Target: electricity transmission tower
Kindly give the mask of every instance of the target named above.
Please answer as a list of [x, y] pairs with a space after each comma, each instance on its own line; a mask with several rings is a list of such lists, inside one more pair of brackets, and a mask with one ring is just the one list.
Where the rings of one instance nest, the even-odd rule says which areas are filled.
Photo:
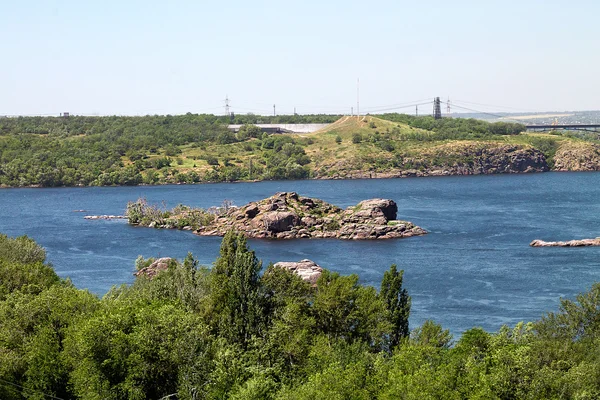
[[441, 107], [441, 102], [440, 97], [436, 97], [434, 100], [434, 108], [433, 113], [434, 119], [440, 119], [442, 118]]
[[225, 103], [225, 115], [228, 116], [230, 115], [230, 107], [228, 95], [226, 95], [226, 97], [224, 101]]

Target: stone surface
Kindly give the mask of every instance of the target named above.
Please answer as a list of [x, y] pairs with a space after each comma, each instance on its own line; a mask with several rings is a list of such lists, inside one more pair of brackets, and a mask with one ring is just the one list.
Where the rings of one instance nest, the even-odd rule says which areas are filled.
[[199, 235], [224, 235], [230, 228], [243, 233], [248, 237], [286, 239], [305, 238], [334, 238], [354, 240], [399, 238], [426, 234], [426, 230], [404, 221], [396, 221], [398, 206], [392, 199], [371, 199], [362, 201], [357, 205], [344, 210], [318, 199], [303, 197], [294, 192], [280, 192], [268, 198], [236, 209], [227, 215], [217, 218], [214, 224], [198, 229], [195, 233]]
[[278, 262], [274, 264], [274, 267], [283, 268], [288, 270], [296, 274], [304, 280], [315, 286], [317, 281], [321, 275], [323, 270], [320, 266], [313, 261], [308, 259], [304, 259], [297, 262]]
[[155, 260], [154, 262], [147, 267], [146, 266], [133, 274], [137, 277], [144, 276], [151, 279], [155, 277], [159, 272], [167, 270], [169, 265], [173, 259], [168, 257], [164, 257]]
[[[426, 234], [425, 230], [409, 222], [396, 220], [398, 208], [393, 200], [376, 198], [362, 201], [358, 204], [345, 210], [316, 198], [303, 197], [294, 192], [280, 192], [268, 198], [239, 207], [229, 209], [226, 213], [218, 215], [209, 225], [200, 227], [193, 232], [202, 236], [222, 236], [228, 231], [233, 229], [251, 238], [295, 239], [300, 238], [334, 238], [351, 240], [400, 238]], [[146, 225], [158, 228], [175, 228], [171, 225], [152, 221]]]
[[558, 171], [600, 171], [600, 146], [596, 144], [588, 142], [582, 142], [564, 141], [557, 150], [554, 158], [555, 162], [554, 169]]
[[271, 211], [264, 214], [263, 217], [264, 228], [268, 231], [275, 232], [283, 232], [291, 230], [294, 226], [298, 225], [299, 219], [295, 212], [285, 211]]
[[548, 242], [540, 240], [533, 240], [530, 244], [530, 246], [535, 247], [575, 247], [596, 246], [600, 246], [600, 238], [590, 239], [573, 240], [564, 242], [565, 241], [552, 242]]
[[104, 220], [121, 219], [125, 219], [128, 217], [121, 215], [87, 215], [89, 216], [84, 216], [84, 219], [95, 220], [101, 219]]
[[[360, 157], [336, 160], [333, 164], [324, 164], [317, 169], [316, 174], [317, 179], [339, 179], [396, 178], [434, 176], [515, 173], [546, 172], [550, 170], [546, 158], [542, 152], [527, 145], [518, 145], [494, 142], [481, 142], [464, 140], [435, 146], [424, 150], [417, 155], [409, 154], [402, 156], [402, 162], [400, 166], [379, 171], [364, 171], [356, 168], [363, 164]], [[600, 165], [591, 161], [586, 163], [586, 168], [591, 169], [590, 165]], [[594, 158], [592, 154], [588, 157]]]

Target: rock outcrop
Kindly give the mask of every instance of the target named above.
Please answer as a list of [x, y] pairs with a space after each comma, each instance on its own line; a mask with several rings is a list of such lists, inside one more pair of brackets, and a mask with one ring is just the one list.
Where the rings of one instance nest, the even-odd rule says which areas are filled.
[[557, 150], [554, 157], [554, 170], [561, 171], [600, 171], [600, 146], [589, 142], [584, 142], [564, 141]]
[[83, 219], [94, 220], [106, 220], [123, 219], [127, 219], [127, 217], [122, 215], [88, 215], [83, 217], [85, 218]]
[[144, 276], [150, 279], [154, 278], [159, 272], [167, 270], [169, 266], [174, 259], [168, 257], [165, 257], [157, 259], [148, 266], [141, 269], [134, 273], [135, 276], [138, 277]]
[[338, 160], [332, 165], [321, 165], [317, 172], [317, 176], [321, 179], [372, 178], [391, 178], [460, 175], [471, 175], [515, 173], [545, 172], [550, 170], [545, 157], [542, 152], [530, 146], [490, 142], [458, 141], [435, 146], [416, 154], [408, 152], [404, 154], [398, 154], [394, 160], [391, 154], [389, 162], [395, 167], [387, 167], [383, 170], [363, 171], [364, 162], [361, 158]]
[[282, 239], [305, 238], [372, 239], [383, 239], [409, 237], [427, 233], [425, 230], [409, 222], [396, 220], [397, 206], [393, 200], [375, 199], [362, 201], [357, 205], [344, 210], [318, 199], [303, 197], [294, 192], [280, 192], [266, 199], [235, 209], [231, 209], [224, 215], [218, 216], [211, 225], [199, 228], [194, 232], [199, 235], [221, 236], [231, 229], [244, 233], [249, 238], [275, 238]]
[[[381, 239], [402, 238], [426, 234], [425, 230], [407, 221], [396, 220], [398, 208], [394, 200], [380, 199], [365, 200], [345, 210], [319, 199], [303, 197], [294, 192], [280, 192], [266, 199], [250, 203], [242, 207], [232, 207], [214, 214], [209, 214], [204, 210], [193, 210], [188, 207], [181, 206], [167, 213], [168, 217], [147, 218], [147, 213], [140, 209], [147, 206], [135, 204], [136, 214], [143, 214], [145, 218], [129, 217], [129, 223], [148, 227], [193, 230], [195, 234], [202, 236], [222, 236], [230, 230], [238, 231], [250, 238], [264, 238], [283, 239], [308, 238], [369, 239]], [[193, 224], [190, 218], [192, 214], [211, 216], [204, 219], [202, 223]]]
[[304, 259], [297, 262], [278, 262], [274, 264], [274, 268], [275, 267], [286, 269], [292, 272], [297, 275], [304, 280], [308, 282], [313, 286], [316, 286], [317, 281], [321, 275], [323, 270], [320, 266], [311, 260]]
[[530, 244], [530, 246], [535, 247], [575, 247], [596, 246], [600, 246], [600, 237], [593, 239], [588, 239], [574, 240], [563, 242], [565, 241], [552, 242], [548, 242], [540, 240], [533, 240]]

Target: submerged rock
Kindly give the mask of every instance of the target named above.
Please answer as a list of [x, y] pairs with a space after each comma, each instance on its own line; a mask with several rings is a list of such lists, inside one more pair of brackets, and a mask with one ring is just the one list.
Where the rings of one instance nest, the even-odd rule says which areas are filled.
[[600, 237], [593, 239], [585, 239], [577, 240], [552, 242], [548, 242], [540, 240], [533, 240], [530, 244], [531, 247], [575, 247], [596, 246], [600, 246]]
[[92, 220], [96, 220], [100, 219], [104, 220], [123, 219], [127, 219], [127, 216], [119, 215], [87, 215], [89, 216], [84, 216], [84, 219]]

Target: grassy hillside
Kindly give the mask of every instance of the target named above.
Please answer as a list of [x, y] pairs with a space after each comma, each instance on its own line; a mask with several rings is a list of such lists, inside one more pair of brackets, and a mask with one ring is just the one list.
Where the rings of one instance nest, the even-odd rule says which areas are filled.
[[[442, 175], [545, 171], [549, 169], [570, 170], [600, 170], [600, 143], [589, 135], [578, 137], [573, 134], [522, 134], [523, 125], [460, 119], [435, 120], [430, 117], [416, 117], [399, 114], [385, 114], [380, 116], [342, 117], [324, 129], [310, 134], [288, 134], [266, 135], [250, 124], [237, 134], [228, 131], [222, 118], [209, 115], [186, 115], [181, 116], [33, 118], [0, 118], [0, 186], [15, 186], [129, 185], [167, 183], [186, 183], [247, 180]], [[314, 116], [320, 121], [332, 120], [326, 116]]]

